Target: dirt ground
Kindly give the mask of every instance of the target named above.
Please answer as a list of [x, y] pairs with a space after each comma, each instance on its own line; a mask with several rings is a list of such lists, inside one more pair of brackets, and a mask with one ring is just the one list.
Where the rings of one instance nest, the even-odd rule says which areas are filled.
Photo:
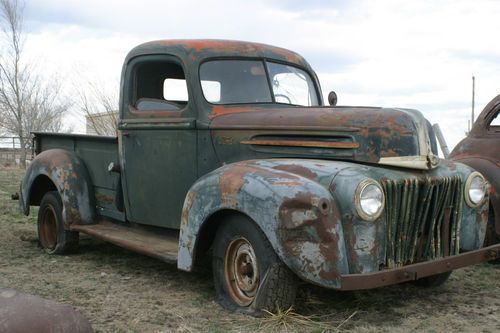
[[0, 167], [0, 287], [13, 288], [71, 305], [83, 313], [98, 332], [246, 332], [263, 331], [313, 332], [334, 331], [363, 332], [496, 332], [500, 331], [500, 265], [483, 264], [455, 271], [447, 283], [435, 289], [423, 289], [408, 283], [370, 291], [350, 292], [334, 292], [305, 285], [300, 288], [294, 311], [257, 318], [226, 312], [214, 300], [214, 290], [210, 273], [185, 273], [177, 271], [176, 267], [87, 237], [81, 237], [80, 252], [67, 256], [48, 256], [38, 247], [36, 229], [36, 208], [28, 218], [19, 213], [17, 201], [10, 200], [10, 194], [18, 191], [22, 170]]

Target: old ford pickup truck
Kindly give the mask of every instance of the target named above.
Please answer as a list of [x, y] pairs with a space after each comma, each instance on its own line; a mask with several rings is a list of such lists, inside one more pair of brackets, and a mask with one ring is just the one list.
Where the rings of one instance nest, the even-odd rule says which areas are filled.
[[327, 288], [342, 290], [366, 289], [408, 281], [426, 285], [436, 285], [444, 282], [452, 270], [498, 257], [500, 245], [482, 248], [488, 216], [488, 184], [480, 173], [463, 164], [437, 158], [433, 130], [419, 111], [395, 108], [324, 106], [317, 76], [306, 61], [296, 53], [284, 49], [255, 43], [213, 40], [167, 40], [147, 43], [134, 48], [125, 59], [121, 83], [119, 131], [117, 137], [35, 133], [35, 156], [21, 184], [20, 203], [25, 214], [29, 214], [30, 206], [39, 206], [38, 229], [41, 246], [50, 254], [60, 254], [75, 249], [80, 232], [177, 265], [180, 270], [193, 271], [207, 255], [211, 257], [217, 300], [227, 308], [253, 314], [262, 309], [286, 308], [293, 303], [297, 284], [300, 280]]

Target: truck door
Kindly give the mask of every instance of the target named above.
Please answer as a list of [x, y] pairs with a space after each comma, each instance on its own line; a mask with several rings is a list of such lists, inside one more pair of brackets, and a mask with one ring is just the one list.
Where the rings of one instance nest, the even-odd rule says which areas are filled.
[[171, 228], [179, 228], [183, 203], [188, 190], [197, 178], [196, 137], [194, 110], [188, 96], [185, 72], [180, 61], [174, 57], [162, 55], [149, 55], [132, 59], [127, 66], [123, 84], [119, 141], [121, 152], [122, 185], [124, 190], [124, 201], [127, 220], [138, 223]]

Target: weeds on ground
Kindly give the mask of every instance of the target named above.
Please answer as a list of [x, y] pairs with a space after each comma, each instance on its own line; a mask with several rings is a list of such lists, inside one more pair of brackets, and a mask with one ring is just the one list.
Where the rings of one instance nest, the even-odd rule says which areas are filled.
[[292, 307], [286, 310], [278, 309], [275, 313], [264, 310], [265, 316], [259, 324], [259, 330], [263, 332], [310, 332], [337, 332], [358, 313], [355, 311], [350, 314], [350, 315], [343, 319], [338, 314], [318, 315], [304, 315], [297, 313]]

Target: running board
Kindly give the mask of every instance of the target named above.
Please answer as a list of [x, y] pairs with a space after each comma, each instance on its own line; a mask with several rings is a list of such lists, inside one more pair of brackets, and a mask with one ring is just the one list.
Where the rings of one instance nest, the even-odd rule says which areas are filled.
[[87, 225], [71, 225], [70, 230], [84, 233], [88, 235], [111, 243], [126, 249], [153, 257], [169, 263], [176, 263], [177, 261], [179, 238], [177, 232], [167, 233], [162, 232], [160, 233], [138, 227], [129, 227], [107, 221], [101, 221], [97, 224]]

